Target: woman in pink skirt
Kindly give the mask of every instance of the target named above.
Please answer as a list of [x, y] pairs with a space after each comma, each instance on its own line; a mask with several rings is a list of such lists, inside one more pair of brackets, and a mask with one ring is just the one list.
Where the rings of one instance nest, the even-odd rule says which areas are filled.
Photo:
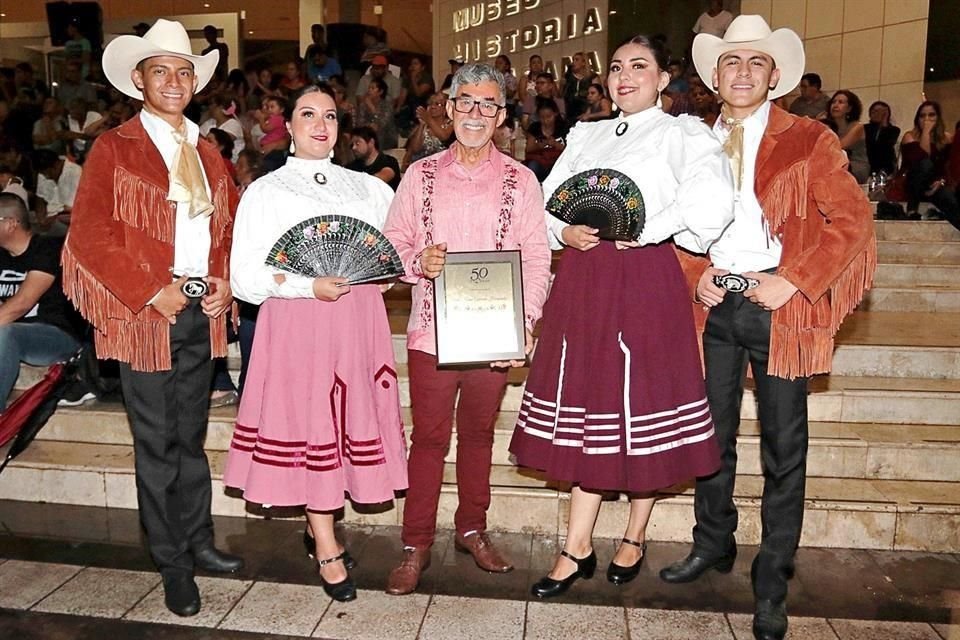
[[341, 214], [381, 228], [394, 192], [379, 179], [334, 165], [330, 160], [338, 135], [335, 95], [326, 85], [310, 85], [296, 94], [285, 113], [294, 153], [283, 167], [251, 184], [241, 200], [235, 222], [230, 281], [236, 297], [261, 306], [249, 369], [224, 475], [225, 485], [242, 489], [247, 501], [274, 506], [304, 505], [323, 587], [330, 597], [342, 601], [355, 599], [357, 593], [348, 573], [353, 561], [334, 536], [334, 512], [343, 508], [346, 494], [357, 503], [384, 503], [407, 486], [405, 446], [391, 333], [380, 289], [376, 284], [348, 286], [343, 278], [314, 278], [286, 273], [264, 264], [271, 247], [292, 226], [316, 215]]
[[549, 201], [574, 203], [579, 194], [621, 195], [624, 211], [645, 209], [646, 221], [638, 243], [599, 240], [597, 228], [567, 224], [547, 215], [553, 241], [566, 245], [544, 312], [542, 327], [510, 449], [519, 464], [544, 470], [549, 478], [573, 484], [565, 545], [551, 572], [532, 587], [533, 595], [544, 599], [564, 593], [578, 578], [591, 578], [597, 565], [591, 538], [604, 490], [626, 492], [630, 498], [630, 516], [622, 543], [607, 571], [608, 580], [619, 585], [637, 576], [645, 547], [645, 531], [657, 490], [716, 471], [720, 461], [707, 400], [694, 327], [691, 299], [672, 242], [703, 254], [733, 218], [733, 186], [728, 162], [712, 132], [695, 117], [671, 117], [658, 108], [658, 96], [669, 81], [663, 48], [640, 35], [617, 49], [609, 66], [608, 89], [620, 112], [617, 119], [579, 123], [567, 136], [567, 146], [543, 186]]

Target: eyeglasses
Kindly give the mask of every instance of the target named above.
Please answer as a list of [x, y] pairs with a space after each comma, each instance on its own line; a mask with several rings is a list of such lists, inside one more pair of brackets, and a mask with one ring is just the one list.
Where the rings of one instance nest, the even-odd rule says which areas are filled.
[[504, 107], [495, 103], [483, 100], [479, 100], [468, 97], [459, 97], [453, 100], [455, 111], [462, 113], [471, 113], [475, 106], [478, 107], [481, 115], [488, 118], [494, 118]]

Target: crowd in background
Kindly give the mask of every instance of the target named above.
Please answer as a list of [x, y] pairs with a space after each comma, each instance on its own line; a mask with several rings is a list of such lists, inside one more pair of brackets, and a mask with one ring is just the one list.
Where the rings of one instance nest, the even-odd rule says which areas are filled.
[[[230, 172], [242, 190], [261, 174], [284, 164], [291, 142], [282, 117], [289, 95], [309, 83], [327, 81], [335, 91], [341, 134], [333, 158], [340, 164], [376, 175], [393, 186], [411, 163], [447, 147], [455, 135], [446, 111], [446, 89], [461, 60], [449, 59], [450, 72], [439, 86], [431, 75], [427, 57], [395, 55], [372, 28], [364, 34], [360, 69], [348, 74], [327, 45], [323, 25], [312, 25], [312, 42], [302, 54], [278, 66], [256, 61], [237, 65], [213, 24], [203, 28], [207, 49], [221, 53], [215, 80], [195, 98], [186, 115], [201, 125], [201, 133], [220, 149]], [[61, 75], [53, 90], [26, 61], [0, 72], [0, 187], [25, 196], [40, 231], [63, 235], [86, 154], [99, 135], [136, 115], [140, 105], [104, 82], [94, 82], [98, 71], [87, 39], [71, 24]], [[836, 132], [850, 160], [850, 171], [862, 183], [886, 185], [889, 199], [908, 202], [907, 213], [916, 212], [920, 201], [930, 201], [949, 220], [960, 219], [955, 191], [960, 179], [960, 148], [952, 151], [953, 132], [936, 102], [924, 102], [903, 132], [886, 101], [875, 101], [865, 112], [859, 96], [846, 89], [824, 94], [820, 75], [807, 72], [800, 85], [800, 95], [789, 103], [781, 97], [779, 104], [794, 114], [820, 120]], [[574, 53], [559, 78], [545, 69], [541, 55], [531, 55], [518, 70], [509, 56], [499, 55], [493, 63], [507, 77], [506, 117], [494, 136], [499, 150], [523, 161], [543, 182], [565, 147], [567, 131], [578, 122], [615, 117], [614, 106], [601, 78], [583, 53]], [[670, 82], [660, 98], [664, 110], [673, 115], [692, 114], [713, 127], [722, 112], [717, 96], [688, 65], [683, 49], [669, 61]], [[693, 28], [693, 33], [708, 32], [721, 36], [733, 17], [718, 0], [712, 0]], [[150, 26], [142, 23], [133, 28], [140, 35]]]

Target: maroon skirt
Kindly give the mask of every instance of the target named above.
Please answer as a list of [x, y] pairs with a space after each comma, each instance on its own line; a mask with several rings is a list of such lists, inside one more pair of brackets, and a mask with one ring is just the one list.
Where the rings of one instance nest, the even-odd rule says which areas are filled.
[[703, 374], [687, 286], [672, 246], [667, 244], [617, 251], [613, 243], [604, 241], [586, 253], [568, 248], [563, 255], [544, 311], [542, 330], [534, 355], [510, 449], [520, 465], [545, 471], [551, 479], [576, 484], [586, 489], [649, 492], [718, 471], [720, 460], [704, 385]]

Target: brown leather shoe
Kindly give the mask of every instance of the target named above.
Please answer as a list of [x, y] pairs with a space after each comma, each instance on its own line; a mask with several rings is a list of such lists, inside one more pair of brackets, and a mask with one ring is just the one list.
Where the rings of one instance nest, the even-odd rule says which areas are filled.
[[417, 587], [421, 573], [429, 567], [431, 559], [431, 551], [430, 547], [417, 548], [413, 547], [406, 547], [403, 551], [403, 556], [400, 564], [391, 571], [388, 578], [386, 593], [393, 595], [406, 595], [414, 592]]
[[472, 555], [478, 567], [489, 572], [498, 573], [505, 573], [514, 570], [513, 565], [498, 552], [486, 532], [478, 532], [463, 537], [459, 532], [455, 535], [454, 545], [456, 550], [463, 553], [468, 553]]

